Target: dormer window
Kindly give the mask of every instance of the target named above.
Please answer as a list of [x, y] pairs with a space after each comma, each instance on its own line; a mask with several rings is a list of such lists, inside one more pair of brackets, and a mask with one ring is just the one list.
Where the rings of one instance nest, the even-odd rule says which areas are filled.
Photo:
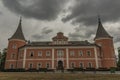
[[57, 36], [53, 37], [52, 40], [53, 40], [53, 44], [57, 45], [61, 45], [68, 44], [68, 38], [65, 36], [64, 35], [62, 32], [57, 33]]

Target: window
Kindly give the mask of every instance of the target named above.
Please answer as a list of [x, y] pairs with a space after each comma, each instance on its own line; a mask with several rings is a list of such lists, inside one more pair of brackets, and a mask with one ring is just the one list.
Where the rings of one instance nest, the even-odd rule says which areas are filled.
[[72, 62], [71, 64], [71, 68], [74, 68], [75, 67], [75, 63]]
[[33, 57], [34, 56], [34, 52], [30, 52], [30, 57]]
[[83, 51], [79, 51], [79, 56], [83, 56]]
[[74, 51], [70, 51], [70, 56], [74, 56]]
[[15, 49], [17, 48], [16, 44], [13, 44], [12, 48]]
[[64, 55], [64, 54], [63, 50], [57, 50], [57, 56], [59, 57], [63, 57]]
[[31, 62], [29, 65], [30, 70], [31, 69], [33, 68], [33, 64]]
[[91, 68], [92, 68], [92, 63], [88, 63], [88, 67]]
[[46, 65], [46, 68], [50, 68], [50, 64], [48, 62]]
[[42, 64], [40, 62], [37, 67], [38, 67], [39, 70], [42, 66]]
[[50, 56], [50, 51], [47, 51], [46, 54], [46, 56]]
[[39, 53], [38, 51], [38, 56], [42, 56], [42, 51], [40, 51]]
[[12, 54], [11, 57], [13, 60], [15, 58], [15, 54]]
[[80, 68], [83, 68], [83, 63], [80, 63], [79, 67], [80, 65]]
[[12, 64], [10, 64], [10, 69], [13, 69], [14, 67], [14, 65]]
[[87, 51], [87, 55], [90, 56], [91, 56], [91, 51]]

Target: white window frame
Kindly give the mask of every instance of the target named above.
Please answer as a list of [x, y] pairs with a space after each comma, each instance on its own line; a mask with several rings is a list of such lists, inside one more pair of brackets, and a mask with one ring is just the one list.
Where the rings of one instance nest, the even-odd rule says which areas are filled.
[[14, 69], [14, 64], [10, 64], [9, 68], [10, 66], [10, 69]]
[[[46, 56], [50, 56], [51, 54], [51, 52], [50, 51], [46, 51]], [[48, 55], [48, 53], [49, 53], [49, 54]]]
[[71, 52], [70, 50], [70, 56], [74, 56], [75, 54], [76, 53], [72, 50]]
[[[75, 62], [71, 62], [71, 68], [75, 68], [76, 67], [75, 64], [76, 66]], [[74, 65], [74, 66], [73, 67], [73, 65]]]
[[[93, 66], [92, 67], [92, 62], [88, 62], [88, 68], [92, 68]], [[91, 65], [91, 66], [90, 67], [90, 65]]]
[[81, 49], [79, 52], [79, 56], [83, 56], [83, 51]]
[[64, 51], [62, 50], [57, 50], [57, 57], [63, 57], [64, 55]]
[[[84, 68], [84, 63], [82, 62], [80, 62], [79, 65], [80, 68]], [[82, 67], [81, 65], [82, 63]]]
[[13, 44], [12, 47], [13, 49], [17, 49], [17, 45], [15, 44]]
[[[39, 63], [37, 65], [37, 69], [42, 68], [42, 63]], [[40, 64], [40, 66], [38, 65]]]
[[[87, 50], [86, 54], [87, 52], [87, 56], [91, 56], [91, 51], [92, 50]], [[88, 55], [88, 53], [89, 51], [90, 53], [89, 52], [90, 55]]]
[[42, 56], [42, 51], [39, 51], [38, 54], [39, 57]]
[[[30, 51], [30, 57], [33, 57], [34, 56], [34, 51]], [[32, 54], [33, 56], [31, 56]]]
[[[48, 61], [46, 64], [46, 68], [49, 69], [50, 67], [50, 63]], [[49, 64], [49, 68], [48, 66]]]
[[[29, 63], [29, 69], [32, 69], [33, 67], [33, 63], [31, 63]], [[32, 68], [31, 65], [31, 64], [32, 64]]]
[[15, 54], [13, 52], [11, 55], [11, 59], [15, 59]]

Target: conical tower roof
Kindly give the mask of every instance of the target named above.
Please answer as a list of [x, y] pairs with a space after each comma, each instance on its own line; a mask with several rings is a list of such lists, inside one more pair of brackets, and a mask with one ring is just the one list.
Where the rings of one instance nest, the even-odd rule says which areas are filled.
[[23, 34], [22, 27], [22, 23], [21, 25], [22, 20], [20, 16], [20, 19], [18, 27], [16, 31], [10, 39], [9, 37], [9, 41], [11, 39], [16, 39], [25, 40], [25, 38]]
[[98, 18], [98, 27], [95, 39], [102, 38], [112, 38], [107, 32], [104, 28], [101, 22], [101, 20], [99, 16]]

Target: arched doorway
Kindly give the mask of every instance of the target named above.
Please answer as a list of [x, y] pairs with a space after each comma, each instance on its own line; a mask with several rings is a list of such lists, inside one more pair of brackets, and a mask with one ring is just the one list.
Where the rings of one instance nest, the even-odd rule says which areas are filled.
[[59, 60], [61, 61], [58, 61], [58, 70], [63, 70], [64, 69], [63, 65], [63, 61]]

